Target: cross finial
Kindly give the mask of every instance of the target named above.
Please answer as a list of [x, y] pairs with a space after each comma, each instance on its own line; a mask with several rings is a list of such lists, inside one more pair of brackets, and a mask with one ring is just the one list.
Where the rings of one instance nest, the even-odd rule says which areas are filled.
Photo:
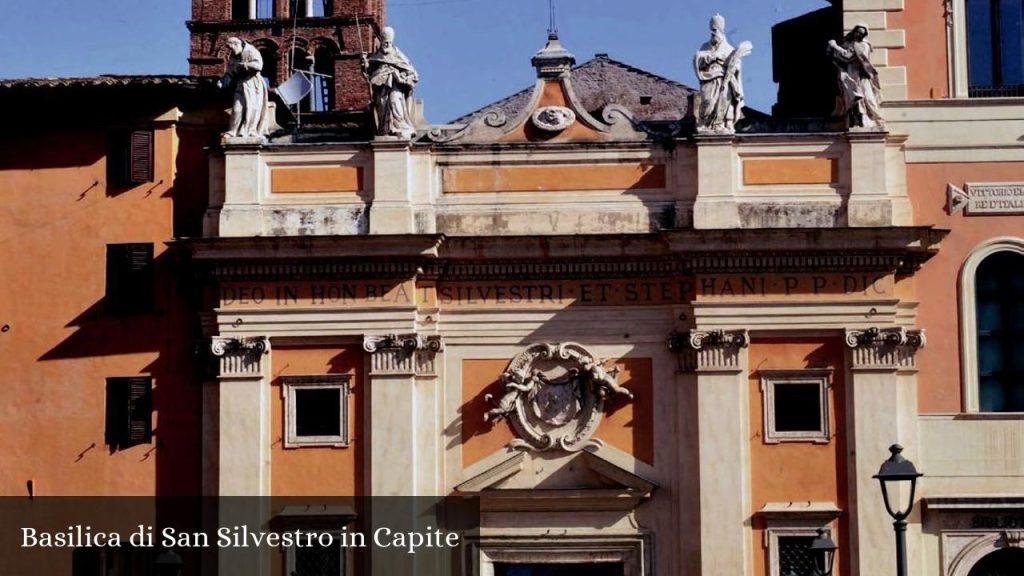
[[548, 35], [557, 35], [558, 31], [557, 26], [556, 13], [556, 9], [555, 0], [548, 0], [549, 6], [549, 24]]

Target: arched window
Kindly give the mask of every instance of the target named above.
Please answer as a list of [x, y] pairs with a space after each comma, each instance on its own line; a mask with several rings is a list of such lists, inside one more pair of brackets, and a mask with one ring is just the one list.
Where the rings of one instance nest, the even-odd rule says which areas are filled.
[[1021, 567], [1024, 566], [1024, 549], [1016, 548], [1005, 548], [991, 553], [981, 559], [971, 570], [967, 576], [1009, 576], [1015, 574], [1020, 574]]
[[1024, 412], [1024, 240], [1015, 238], [993, 239], [979, 247], [967, 258], [961, 278], [961, 332], [965, 409], [970, 412]]
[[254, 44], [258, 50], [263, 60], [263, 65], [261, 73], [268, 87], [275, 87], [278, 83], [278, 62], [277, 47], [271, 43], [266, 41], [256, 41]]
[[325, 112], [333, 109], [334, 101], [334, 57], [331, 51], [325, 47], [320, 47], [315, 52], [314, 64], [313, 89], [311, 95], [311, 102], [310, 111], [319, 112]]

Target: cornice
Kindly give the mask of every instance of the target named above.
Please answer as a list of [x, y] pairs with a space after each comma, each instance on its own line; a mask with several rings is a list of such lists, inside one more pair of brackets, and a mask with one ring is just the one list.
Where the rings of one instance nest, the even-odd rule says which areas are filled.
[[870, 272], [910, 274], [937, 251], [937, 243], [948, 232], [928, 227], [901, 227], [893, 228], [746, 230], [687, 230], [647, 234], [468, 237], [433, 235], [211, 238], [173, 241], [170, 245], [189, 254], [204, 275], [217, 279], [412, 278], [449, 280], [666, 277], [692, 274]]

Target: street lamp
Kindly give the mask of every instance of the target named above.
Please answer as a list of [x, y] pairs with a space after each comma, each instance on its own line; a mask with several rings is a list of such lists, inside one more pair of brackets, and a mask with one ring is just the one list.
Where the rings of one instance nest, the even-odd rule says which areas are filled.
[[817, 532], [817, 536], [812, 542], [810, 548], [815, 565], [815, 570], [816, 576], [831, 576], [833, 571], [833, 566], [835, 554], [838, 547], [829, 536], [824, 528], [819, 528]]
[[[906, 548], [906, 536], [907, 524], [906, 519], [910, 514], [913, 508], [917, 479], [924, 475], [917, 471], [913, 463], [902, 456], [903, 447], [898, 444], [894, 444], [889, 449], [892, 456], [881, 465], [878, 474], [873, 477], [879, 480], [887, 512], [894, 520], [894, 527], [896, 538], [897, 576], [907, 576]], [[902, 486], [909, 481], [909, 499], [905, 502], [899, 501]]]
[[158, 576], [180, 576], [184, 563], [182, 559], [177, 553], [170, 549], [166, 549], [156, 557], [154, 564], [155, 566], [155, 571]]

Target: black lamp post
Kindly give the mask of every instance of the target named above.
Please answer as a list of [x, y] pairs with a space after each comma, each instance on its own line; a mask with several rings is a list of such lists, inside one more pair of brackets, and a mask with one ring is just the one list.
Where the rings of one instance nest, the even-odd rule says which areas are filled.
[[177, 553], [170, 549], [166, 549], [159, 554], [155, 560], [154, 565], [157, 576], [180, 576], [184, 563], [182, 559]]
[[[910, 514], [913, 508], [917, 479], [924, 475], [917, 471], [913, 463], [906, 459], [901, 454], [903, 447], [898, 444], [890, 446], [891, 457], [882, 464], [878, 473], [873, 477], [880, 481], [883, 497], [887, 512], [894, 520], [894, 527], [896, 538], [897, 576], [907, 576], [906, 548], [906, 536], [907, 524], [906, 519]], [[905, 502], [899, 502], [900, 487], [909, 481], [909, 499]]]
[[834, 558], [837, 547], [824, 528], [819, 528], [817, 532], [817, 536], [812, 542], [810, 548], [815, 565], [815, 570], [816, 576], [831, 576], [833, 571]]

